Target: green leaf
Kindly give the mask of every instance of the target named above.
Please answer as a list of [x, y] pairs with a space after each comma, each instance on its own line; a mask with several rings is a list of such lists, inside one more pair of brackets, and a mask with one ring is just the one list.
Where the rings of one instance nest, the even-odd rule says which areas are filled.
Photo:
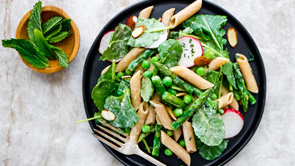
[[213, 40], [209, 41], [207, 41], [199, 39], [199, 40], [202, 44], [203, 48], [203, 56], [211, 60], [217, 57], [223, 57], [229, 59], [230, 59], [229, 57], [229, 53], [227, 49], [223, 50], [224, 49], [219, 49], [216, 45]]
[[217, 84], [217, 83], [219, 80], [220, 75], [219, 72], [211, 70], [209, 70], [206, 74], [204, 78], [208, 81], [213, 84]]
[[60, 32], [57, 34], [51, 37], [48, 41], [50, 43], [56, 43], [64, 39], [70, 35], [71, 34], [73, 33], [68, 31], [63, 31], [61, 32]]
[[54, 29], [61, 24], [62, 17], [58, 16], [57, 16], [55, 17], [54, 17], [49, 20], [42, 25], [42, 30], [43, 34], [46, 34]]
[[51, 48], [55, 55], [58, 59], [59, 63], [60, 66], [64, 68], [67, 68], [69, 63], [69, 60], [65, 52], [61, 49], [51, 45]]
[[199, 150], [199, 153], [204, 159], [209, 160], [213, 160], [218, 157], [222, 155], [223, 152], [227, 147], [229, 140], [223, 140], [221, 144], [216, 146], [208, 146], [204, 144], [203, 144]]
[[106, 79], [107, 80], [112, 80], [113, 68], [113, 64], [112, 64], [105, 73], [100, 76], [98, 80], [98, 82]]
[[122, 80], [119, 85], [118, 90], [119, 91], [123, 93], [125, 89], [130, 89], [130, 81], [125, 79], [122, 79]]
[[164, 41], [164, 42], [160, 44], [158, 48], [159, 56], [161, 60], [164, 65], [170, 68], [178, 65], [178, 61], [180, 60], [182, 52], [182, 47], [178, 41], [173, 39], [168, 39], [170, 40]]
[[115, 127], [124, 128], [131, 128], [138, 122], [139, 118], [137, 114], [135, 109], [132, 107], [130, 99], [130, 90], [128, 89], [126, 89], [123, 95], [119, 97], [109, 96], [106, 100], [104, 105], [105, 109], [109, 110], [110, 111], [116, 115], [116, 119], [113, 121], [108, 122]]
[[38, 48], [31, 42], [24, 39], [12, 39], [8, 40], [2, 40], [2, 43], [3, 47], [7, 47], [16, 49], [22, 57], [25, 60], [32, 65], [37, 68], [44, 68], [49, 67], [48, 60], [42, 52], [40, 52]]
[[63, 19], [61, 23], [62, 25], [62, 31], [69, 31], [69, 30], [71, 26], [71, 19]]
[[209, 146], [215, 146], [220, 144], [225, 136], [224, 123], [221, 116], [218, 113], [210, 117], [207, 116], [203, 109], [198, 109], [198, 110], [195, 114], [192, 119], [192, 125], [194, 129], [195, 135], [205, 144]]
[[37, 29], [41, 31], [42, 31], [41, 22], [42, 22], [41, 18], [41, 14], [42, 2], [40, 1], [38, 1], [34, 6], [30, 14], [30, 15], [27, 28], [28, 36], [30, 40], [34, 42], [35, 40], [34, 34], [34, 30]]
[[222, 70], [224, 74], [225, 74], [228, 81], [235, 89], [237, 89], [235, 75], [234, 77], [233, 67], [231, 62], [229, 62], [227, 63], [222, 66]]
[[48, 40], [52, 37], [56, 35], [61, 31], [62, 27], [62, 25], [60, 24], [58, 25], [53, 29], [44, 35], [45, 39]]
[[106, 79], [98, 81], [97, 85], [93, 88], [92, 93], [92, 98], [94, 101], [94, 103], [99, 110], [103, 110], [104, 108], [105, 101], [109, 96], [118, 86], [119, 85], [115, 82], [111, 80], [107, 80]]
[[51, 47], [47, 42], [44, 37], [41, 31], [36, 29], [34, 30], [35, 42], [36, 44], [39, 49], [44, 55], [50, 59], [56, 59], [56, 58], [53, 53], [51, 49]]
[[144, 77], [142, 78], [141, 91], [141, 96], [144, 101], [147, 102], [152, 98], [154, 90], [154, 88], [150, 79], [151, 78]]
[[123, 24], [119, 24], [118, 29], [117, 27], [111, 38], [110, 43], [108, 47], [104, 52], [100, 59], [104, 61], [107, 60], [116, 60], [122, 58], [128, 53], [130, 49], [127, 43], [131, 35], [132, 31], [127, 25]]
[[147, 47], [151, 45], [157, 40], [161, 37], [160, 36], [163, 32], [164, 31], [148, 32], [154, 29], [156, 29], [167, 28], [161, 22], [153, 18], [151, 19], [141, 18], [137, 20], [135, 28], [136, 28], [139, 26], [144, 25], [145, 27], [145, 31], [141, 36], [136, 39], [135, 39], [132, 37], [131, 36], [128, 42], [128, 45], [132, 47]]

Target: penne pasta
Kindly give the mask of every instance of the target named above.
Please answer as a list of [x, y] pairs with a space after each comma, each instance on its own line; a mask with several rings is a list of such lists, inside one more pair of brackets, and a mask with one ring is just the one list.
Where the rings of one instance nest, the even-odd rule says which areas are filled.
[[121, 61], [117, 64], [116, 68], [116, 72], [121, 72], [125, 70], [126, 68], [127, 70], [128, 65], [134, 60], [141, 54], [145, 51], [145, 48], [140, 48], [136, 47], [134, 48], [128, 52], [129, 53], [125, 55]]
[[185, 121], [182, 126], [183, 133], [186, 147], [186, 149], [188, 153], [192, 153], [197, 151], [195, 140], [195, 137], [191, 122]]
[[[235, 109], [235, 110], [239, 110], [239, 104], [237, 100], [233, 97], [233, 101], [229, 104], [229, 107]], [[230, 92], [225, 88], [227, 87], [222, 86], [221, 90], [221, 94], [224, 95], [228, 94]]]
[[161, 143], [167, 147], [169, 149], [182, 160], [185, 164], [190, 165], [191, 161], [191, 159], [189, 153], [175, 141], [170, 137], [163, 131], [161, 131]]
[[214, 71], [218, 69], [223, 65], [229, 61], [229, 59], [220, 57], [218, 57], [214, 59], [208, 64], [208, 69], [210, 70], [214, 70]]
[[167, 111], [164, 105], [161, 103], [160, 102], [151, 100], [150, 102], [156, 113], [156, 114], [161, 122], [162, 124], [166, 129], [173, 130], [171, 126], [172, 122], [172, 120]]
[[137, 73], [139, 70], [142, 75], [144, 72], [144, 70], [141, 65], [142, 64], [138, 65], [138, 67], [136, 69], [134, 73]]
[[156, 120], [157, 124], [162, 126], [162, 124], [158, 116], [156, 114]]
[[142, 10], [139, 14], [138, 18], [149, 18], [152, 11], [154, 7], [153, 6], [149, 6], [151, 7], [148, 7]]
[[210, 88], [214, 86], [215, 85], [211, 83], [200, 76], [196, 74], [196, 73], [189, 69], [183, 66], [177, 66], [170, 68], [171, 71], [184, 79], [194, 85], [200, 89], [204, 90]]
[[173, 130], [173, 136], [175, 141], [178, 141], [182, 134], [182, 129], [180, 128], [176, 129], [178, 130]]
[[108, 66], [104, 68], [101, 72], [101, 75], [105, 73], [109, 68], [111, 65], [108, 65]]
[[258, 93], [258, 88], [256, 80], [252, 72], [252, 70], [249, 63], [247, 58], [243, 55], [238, 53], [236, 55], [236, 60], [244, 77], [246, 85], [247, 85], [248, 90], [254, 93]]
[[134, 109], [138, 110], [139, 106], [141, 103], [141, 79], [142, 77], [140, 71], [138, 71], [138, 72], [134, 74], [131, 78], [130, 82], [131, 98], [131, 102]]
[[156, 93], [154, 93], [152, 97], [152, 100], [155, 101], [161, 102], [161, 97]]
[[131, 128], [130, 134], [130, 138], [132, 142], [137, 143], [138, 139], [142, 129], [142, 127], [144, 124], [147, 117], [149, 111], [148, 108], [148, 104], [146, 102], [142, 102], [139, 107], [139, 109], [137, 113], [138, 117], [139, 115], [139, 119], [138, 121], [132, 129]]
[[156, 119], [156, 113], [154, 109], [153, 109], [151, 105], [148, 107], [149, 112], [148, 110], [148, 113], [145, 123], [146, 124], [150, 125], [155, 123]]
[[232, 102], [234, 97], [232, 92], [227, 93], [226, 95], [224, 95], [221, 97], [215, 100], [216, 101], [220, 102], [219, 103], [219, 108], [223, 108], [227, 106]]
[[169, 24], [173, 27], [171, 28], [174, 28], [192, 16], [199, 11], [202, 5], [202, 0], [197, 0], [191, 4], [176, 14], [171, 18], [171, 24]]
[[168, 10], [163, 13], [162, 18], [162, 23], [164, 23], [164, 25], [168, 27], [170, 24], [170, 20], [172, 17], [175, 11], [175, 8], [172, 8]]

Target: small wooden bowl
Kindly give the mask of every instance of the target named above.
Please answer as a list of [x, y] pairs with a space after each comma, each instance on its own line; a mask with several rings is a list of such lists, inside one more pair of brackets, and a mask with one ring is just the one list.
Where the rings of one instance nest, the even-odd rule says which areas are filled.
[[[69, 59], [69, 63], [75, 58], [78, 52], [80, 44], [80, 36], [78, 28], [73, 20], [71, 20], [71, 26], [70, 31], [73, 33], [70, 35], [65, 39], [57, 43], [52, 44], [61, 49], [65, 52]], [[57, 7], [53, 6], [44, 6], [46, 7], [42, 7], [41, 17], [42, 19], [42, 23], [44, 23], [53, 17], [57, 16], [61, 16], [65, 19], [70, 19], [70, 17], [61, 9]], [[24, 63], [29, 67], [34, 70], [38, 72], [45, 73], [54, 73], [64, 68], [59, 65], [59, 64], [58, 60], [49, 60], [49, 68], [39, 69], [33, 66], [26, 61], [19, 55]], [[31, 10], [24, 15], [19, 24], [16, 31], [16, 38], [19, 39], [28, 39], [27, 27], [30, 14]]]

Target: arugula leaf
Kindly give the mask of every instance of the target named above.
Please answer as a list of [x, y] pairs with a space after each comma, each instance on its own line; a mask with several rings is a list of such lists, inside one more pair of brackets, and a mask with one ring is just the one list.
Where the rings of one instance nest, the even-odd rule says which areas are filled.
[[198, 136], [203, 143], [209, 146], [214, 146], [218, 145], [222, 142], [225, 135], [224, 123], [221, 116], [218, 113], [209, 117], [206, 114], [203, 109], [198, 109], [198, 110], [195, 114], [192, 119], [192, 125], [194, 129], [195, 135]]
[[56, 59], [56, 58], [53, 53], [51, 49], [51, 47], [47, 42], [44, 37], [41, 31], [37, 29], [34, 30], [35, 42], [36, 44], [39, 49], [43, 54], [50, 59]]
[[54, 28], [49, 31], [49, 32], [44, 35], [45, 39], [48, 40], [52, 37], [56, 35], [61, 31], [62, 27], [62, 25], [60, 24], [58, 25]]
[[146, 102], [148, 102], [151, 98], [153, 96], [154, 88], [150, 79], [151, 78], [145, 77], [142, 78], [141, 91], [141, 95], [142, 99]]
[[235, 75], [234, 77], [233, 67], [231, 62], [229, 62], [227, 63], [222, 66], [222, 70], [224, 74], [225, 74], [228, 81], [235, 89], [237, 89]]
[[28, 36], [30, 40], [30, 41], [34, 42], [35, 40], [34, 34], [34, 30], [37, 29], [41, 31], [42, 31], [41, 22], [42, 22], [41, 18], [41, 14], [42, 2], [40, 1], [38, 1], [34, 6], [30, 14], [30, 15], [27, 28]]
[[47, 41], [50, 43], [56, 43], [64, 39], [70, 35], [71, 34], [73, 33], [68, 31], [67, 31], [64, 31], [60, 32], [52, 37]]
[[42, 25], [42, 30], [43, 34], [46, 34], [54, 29], [61, 24], [62, 17], [58, 16], [57, 16], [55, 17], [54, 17], [49, 20]]
[[107, 60], [116, 60], [122, 58], [128, 53], [130, 49], [127, 43], [131, 35], [132, 31], [127, 25], [123, 24], [119, 24], [118, 28], [116, 28], [116, 29], [112, 36], [110, 40], [110, 43], [108, 47], [104, 52], [100, 59], [104, 61]]
[[125, 79], [122, 79], [122, 80], [119, 85], [118, 90], [119, 91], [123, 93], [125, 89], [130, 89], [130, 81]]
[[116, 115], [116, 119], [113, 121], [108, 122], [115, 127], [124, 128], [131, 128], [138, 122], [139, 118], [139, 117], [136, 112], [136, 110], [132, 107], [130, 99], [130, 89], [126, 89], [123, 95], [119, 97], [109, 96], [106, 100], [104, 105], [105, 109], [109, 110], [110, 111]]
[[223, 140], [220, 145], [214, 146], [208, 146], [204, 144], [199, 149], [199, 153], [204, 159], [209, 160], [213, 160], [218, 157], [222, 155], [223, 152], [227, 147], [229, 140], [227, 139], [228, 140]]
[[165, 41], [159, 45], [158, 49], [160, 60], [161, 58], [162, 63], [166, 66], [170, 68], [178, 65], [178, 61], [180, 60], [181, 56], [183, 50], [182, 47], [178, 41], [173, 39], [168, 39], [170, 40]]
[[59, 63], [60, 66], [64, 68], [67, 68], [69, 63], [69, 60], [65, 52], [61, 49], [52, 45], [51, 44], [51, 48], [55, 55], [58, 59]]
[[64, 19], [61, 21], [62, 27], [62, 31], [69, 31], [69, 30], [71, 26], [71, 19]]
[[149, 32], [148, 33], [149, 29], [151, 31], [155, 29], [167, 28], [161, 22], [153, 18], [151, 19], [141, 18], [137, 20], [135, 27], [136, 28], [139, 26], [144, 25], [145, 27], [145, 31], [141, 36], [136, 39], [135, 39], [132, 37], [129, 38], [128, 45], [132, 47], [146, 47], [152, 45], [155, 41], [159, 39], [161, 34], [163, 33], [163, 31]]
[[3, 47], [7, 47], [16, 49], [22, 57], [25, 60], [32, 65], [37, 68], [44, 68], [49, 67], [48, 60], [45, 55], [41, 52], [39, 50], [33, 43], [24, 39], [12, 39], [8, 40], [2, 40], [2, 43]]
[[219, 49], [216, 45], [213, 40], [209, 41], [207, 41], [199, 39], [199, 40], [202, 44], [204, 50], [203, 51], [203, 56], [211, 60], [217, 57], [223, 57], [229, 59], [230, 59], [229, 57], [229, 53], [227, 49], [223, 50], [224, 49]]

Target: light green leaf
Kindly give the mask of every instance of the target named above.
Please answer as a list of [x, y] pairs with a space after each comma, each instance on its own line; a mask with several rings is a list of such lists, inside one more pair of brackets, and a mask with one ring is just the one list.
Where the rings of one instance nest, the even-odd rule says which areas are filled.
[[57, 16], [55, 17], [54, 17], [49, 20], [42, 25], [42, 30], [43, 34], [47, 35], [46, 34], [49, 32], [54, 30], [52, 29], [54, 29], [61, 24], [62, 17], [58, 16]]
[[151, 78], [144, 77], [142, 78], [141, 91], [141, 96], [144, 101], [147, 102], [151, 99], [153, 95], [154, 89], [153, 85], [150, 79]]
[[178, 65], [178, 61], [180, 60], [181, 56], [183, 50], [182, 47], [178, 41], [173, 39], [170, 39], [160, 44], [158, 48], [159, 56], [161, 60], [164, 65], [170, 68]]
[[44, 37], [41, 31], [36, 29], [34, 30], [35, 42], [36, 44], [39, 49], [44, 55], [50, 59], [56, 59], [56, 58], [53, 53], [51, 49], [51, 47], [47, 42]]
[[126, 79], [122, 79], [119, 85], [118, 90], [119, 91], [123, 93], [125, 89], [130, 89], [130, 81]]
[[213, 160], [218, 157], [222, 155], [223, 152], [227, 147], [229, 140], [223, 140], [220, 145], [214, 146], [208, 146], [204, 144], [203, 144], [199, 150], [199, 153], [204, 159], [209, 160]]
[[60, 24], [58, 25], [53, 29], [46, 34], [44, 36], [46, 40], [48, 40], [52, 37], [56, 35], [61, 31], [62, 27], [62, 25]]
[[69, 60], [65, 52], [61, 49], [57, 47], [51, 45], [51, 48], [55, 55], [58, 59], [59, 63], [60, 66], [64, 68], [67, 68], [69, 63]]
[[57, 34], [51, 37], [48, 41], [50, 43], [56, 43], [64, 39], [70, 35], [71, 34], [73, 33], [68, 31], [63, 31], [61, 32], [60, 32]]
[[30, 14], [29, 20], [28, 23], [27, 30], [30, 41], [34, 42], [35, 40], [34, 34], [34, 30], [37, 29], [41, 31], [42, 31], [41, 22], [42, 22], [41, 18], [41, 14], [42, 2], [40, 1], [38, 1], [34, 6]]

